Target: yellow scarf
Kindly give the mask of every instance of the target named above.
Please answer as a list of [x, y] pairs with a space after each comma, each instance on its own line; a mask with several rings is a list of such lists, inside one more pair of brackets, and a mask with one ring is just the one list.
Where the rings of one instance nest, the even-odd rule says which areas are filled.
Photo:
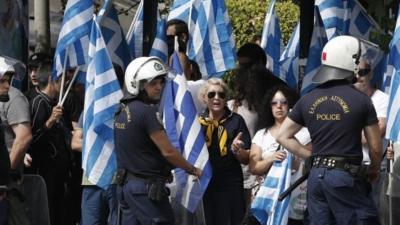
[[228, 138], [227, 131], [222, 125], [226, 120], [228, 118], [223, 119], [219, 121], [208, 118], [203, 117], [199, 117], [199, 120], [202, 125], [207, 126], [206, 135], [206, 141], [207, 147], [210, 147], [212, 143], [212, 135], [216, 127], [218, 130], [218, 137], [219, 143], [220, 155], [223, 156], [227, 155], [227, 149], [226, 145], [227, 139]]

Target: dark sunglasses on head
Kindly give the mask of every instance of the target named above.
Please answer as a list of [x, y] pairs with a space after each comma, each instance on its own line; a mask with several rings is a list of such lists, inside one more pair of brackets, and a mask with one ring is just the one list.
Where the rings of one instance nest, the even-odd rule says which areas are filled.
[[359, 69], [358, 71], [358, 75], [361, 76], [367, 76], [371, 71], [371, 69], [367, 68], [365, 69]]
[[210, 99], [213, 98], [218, 94], [219, 97], [223, 99], [227, 96], [226, 95], [224, 92], [218, 92], [212, 91], [207, 93], [207, 97]]
[[273, 100], [275, 101], [271, 101], [271, 105], [278, 105], [279, 102], [281, 105], [287, 105], [288, 104], [287, 100]]

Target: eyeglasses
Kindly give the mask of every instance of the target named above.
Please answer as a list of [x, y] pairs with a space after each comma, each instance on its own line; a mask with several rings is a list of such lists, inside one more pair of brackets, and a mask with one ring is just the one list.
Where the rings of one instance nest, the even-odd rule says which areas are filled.
[[280, 103], [282, 105], [287, 105], [288, 104], [287, 100], [273, 100], [272, 102], [271, 100], [271, 105], [274, 106], [278, 105]]
[[217, 94], [220, 98], [225, 99], [226, 95], [225, 92], [218, 92], [212, 91], [207, 93], [207, 97], [210, 99], [214, 98]]
[[371, 69], [367, 68], [363, 69], [359, 69], [358, 71], [358, 75], [361, 76], [367, 76], [371, 71]]

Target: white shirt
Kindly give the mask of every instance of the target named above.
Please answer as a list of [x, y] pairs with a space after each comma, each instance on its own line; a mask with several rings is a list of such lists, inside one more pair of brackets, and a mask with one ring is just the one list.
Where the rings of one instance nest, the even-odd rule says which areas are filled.
[[[376, 90], [371, 97], [372, 102], [374, 106], [378, 119], [381, 118], [386, 118], [387, 116], [387, 111], [389, 100], [389, 96], [385, 93], [379, 90]], [[362, 145], [363, 155], [363, 161], [366, 165], [370, 163], [369, 151], [367, 143]], [[387, 143], [383, 137], [382, 141], [384, 149], [387, 145]]]

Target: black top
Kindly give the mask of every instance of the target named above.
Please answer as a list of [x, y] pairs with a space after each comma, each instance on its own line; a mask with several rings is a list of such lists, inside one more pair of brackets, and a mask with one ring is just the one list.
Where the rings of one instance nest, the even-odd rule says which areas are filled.
[[[211, 145], [208, 148], [210, 161], [212, 169], [212, 177], [208, 186], [209, 191], [211, 189], [218, 191], [243, 189], [243, 175], [241, 165], [235, 156], [231, 149], [232, 142], [239, 132], [242, 132], [242, 137], [241, 139], [244, 143], [244, 149], [250, 149], [251, 145], [251, 140], [249, 132], [244, 120], [239, 114], [232, 112], [225, 106], [225, 114], [221, 120], [225, 119], [227, 120], [221, 124], [226, 129], [228, 138], [225, 145], [228, 150], [226, 155], [222, 156], [221, 157], [218, 136], [218, 129], [214, 129]], [[208, 117], [208, 111], [201, 115], [203, 117]], [[206, 132], [207, 128], [203, 127], [203, 131]]]
[[145, 177], [149, 177], [160, 176], [164, 177], [168, 176], [172, 167], [162, 155], [160, 151], [150, 137], [153, 132], [165, 129], [157, 117], [157, 107], [142, 102], [138, 100], [134, 100], [124, 105], [121, 104], [120, 109], [116, 116], [114, 126], [115, 143], [117, 156], [117, 167], [120, 169], [126, 169], [131, 173]]
[[362, 158], [361, 137], [362, 129], [367, 126], [378, 122], [375, 110], [370, 98], [347, 83], [339, 82], [331, 82], [319, 87], [300, 99], [289, 114], [289, 118], [299, 124], [308, 128], [311, 136], [313, 148], [312, 147], [313, 155], [332, 155]]
[[45, 125], [46, 121], [50, 118], [53, 108], [57, 103], [45, 94], [41, 92], [30, 102], [30, 110], [32, 122], [32, 133], [33, 139], [29, 151], [32, 155], [34, 166], [49, 169], [60, 168], [64, 169], [70, 166], [70, 153], [68, 152], [70, 143], [66, 141], [71, 139], [70, 137], [71, 133], [65, 126], [62, 118], [49, 129]]

